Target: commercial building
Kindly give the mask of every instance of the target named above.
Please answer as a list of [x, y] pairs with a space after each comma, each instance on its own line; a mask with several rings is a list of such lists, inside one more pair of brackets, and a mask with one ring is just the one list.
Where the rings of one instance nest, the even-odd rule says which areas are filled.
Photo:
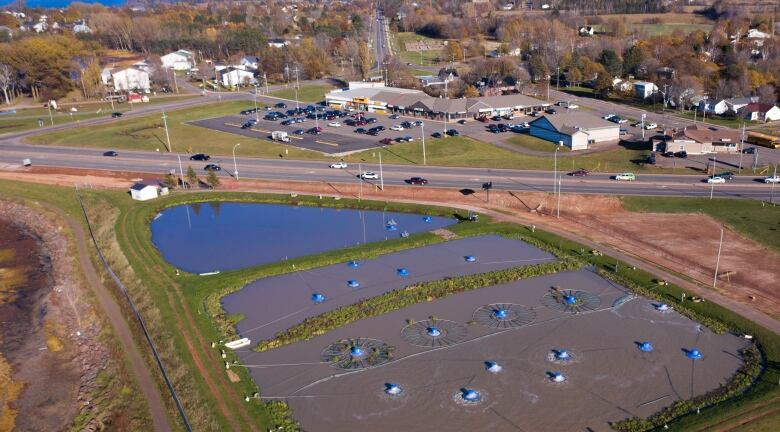
[[566, 113], [551, 115], [545, 115], [530, 122], [530, 135], [556, 143], [561, 142], [572, 150], [580, 150], [587, 149], [590, 144], [594, 143], [619, 140], [620, 126], [599, 117], [580, 111], [571, 111]]
[[740, 150], [739, 146], [741, 138], [740, 132], [726, 129], [721, 129], [709, 126], [694, 125], [678, 130], [667, 130], [661, 135], [652, 138], [651, 143], [653, 151], [664, 152], [679, 152], [684, 151], [689, 154], [731, 153], [735, 153]]

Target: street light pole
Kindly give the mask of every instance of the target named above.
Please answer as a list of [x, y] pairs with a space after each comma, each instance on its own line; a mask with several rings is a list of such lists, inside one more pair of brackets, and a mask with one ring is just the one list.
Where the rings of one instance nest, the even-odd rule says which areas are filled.
[[644, 113], [642, 113], [641, 118], [642, 137], [643, 142], [645, 139], [645, 122], [646, 114]]
[[421, 125], [421, 132], [422, 144], [423, 160], [423, 164], [427, 166], [426, 155], [425, 140], [424, 125], [424, 121]]
[[713, 159], [713, 170], [712, 174], [710, 178], [711, 189], [710, 196], [710, 200], [714, 199], [713, 198], [714, 190], [714, 180], [716, 169], [716, 156], [714, 156]]
[[233, 146], [232, 152], [234, 164], [234, 176], [237, 182], [239, 180], [238, 176], [237, 163], [235, 153], [236, 148], [241, 145], [238, 143]]
[[180, 156], [181, 155], [177, 154], [177, 157], [180, 170], [180, 177], [181, 187], [183, 190], [184, 186], [183, 175], [183, 170]]
[[560, 206], [561, 192], [562, 178], [562, 174], [558, 179], [558, 195], [556, 208], [557, 210], [557, 218], [560, 218]]
[[739, 151], [740, 155], [739, 162], [738, 171], [741, 175], [742, 164], [744, 149], [745, 124], [743, 122], [742, 127], [742, 131], [740, 143], [740, 147]]
[[168, 147], [168, 151], [172, 153], [172, 149], [167, 123], [167, 115], [166, 115], [163, 110], [162, 115], [162, 119], [164, 123], [164, 127], [166, 136], [166, 139]]
[[383, 177], [382, 160], [381, 155], [381, 151], [377, 154], [379, 154], [379, 158], [380, 176], [380, 188], [383, 192], [384, 188]]
[[557, 153], [563, 144], [563, 141], [559, 141], [559, 144], [554, 153], [554, 180], [553, 184], [554, 188], [553, 192], [555, 193], [556, 188], [557, 176], [558, 178], [557, 171]]
[[255, 85], [254, 104], [255, 113], [256, 117], [256, 122], [259, 122], [259, 117], [257, 101], [258, 86], [256, 85]]
[[713, 289], [714, 287], [715, 289], [718, 276], [719, 266], [722, 247], [723, 242], [724, 232], [723, 228], [721, 228], [720, 242], [719, 244], [717, 256], [715, 272], [713, 282]]

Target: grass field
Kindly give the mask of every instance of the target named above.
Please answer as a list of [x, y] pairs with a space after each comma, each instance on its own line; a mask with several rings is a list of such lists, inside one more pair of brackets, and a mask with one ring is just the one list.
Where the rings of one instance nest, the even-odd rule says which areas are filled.
[[[325, 100], [325, 94], [335, 89], [335, 87], [327, 85], [311, 85], [309, 86], [301, 86], [297, 93], [298, 100], [304, 102], [319, 102]], [[291, 100], [295, 100], [296, 96], [295, 88], [290, 88], [271, 92], [269, 96], [272, 96]]]
[[[740, 118], [732, 119], [719, 116], [709, 116], [705, 118], [706, 122], [714, 125], [728, 127], [738, 129], [742, 127], [743, 123], [747, 126], [755, 123], [744, 120]], [[673, 115], [690, 120], [694, 120], [694, 113], [690, 111], [681, 112], [679, 111], [668, 111]], [[697, 121], [701, 121], [702, 117], [701, 113], [696, 113], [695, 117]]]
[[[0, 115], [0, 134], [39, 128], [38, 119], [44, 120], [44, 126], [51, 126], [53, 118], [54, 125], [68, 123], [100, 117], [107, 117], [113, 112], [125, 113], [131, 111], [134, 106], [141, 105], [146, 106], [192, 98], [197, 96], [190, 95], [163, 97], [151, 98], [148, 103], [131, 105], [127, 103], [115, 104], [113, 110], [110, 103], [104, 102], [77, 104], [69, 104], [61, 106], [59, 111], [53, 111], [50, 119], [48, 109], [39, 107], [18, 109], [16, 114]], [[71, 107], [75, 107], [78, 111], [74, 112], [69, 111]]]
[[519, 147], [534, 151], [554, 153], [558, 147], [560, 152], [568, 153], [572, 151], [566, 146], [559, 146], [553, 142], [534, 137], [527, 134], [515, 134], [507, 141], [510, 143]]
[[699, 24], [680, 22], [682, 23], [671, 23], [649, 24], [637, 23], [630, 26], [637, 31], [645, 34], [651, 36], [669, 35], [679, 31], [686, 34], [699, 30], [709, 32], [712, 28], [712, 24]]
[[[404, 63], [411, 63], [414, 65], [436, 65], [442, 63], [442, 50], [412, 51], [407, 51], [406, 46], [406, 42], [425, 41], [437, 41], [437, 40], [410, 32], [393, 33], [393, 41], [396, 54]], [[425, 72], [421, 75], [426, 75], [430, 72]]]
[[627, 209], [632, 211], [666, 213], [701, 213], [706, 214], [720, 221], [729, 227], [756, 241], [774, 249], [780, 252], [780, 207], [764, 205], [762, 202], [754, 200], [744, 200], [692, 198], [650, 197], [623, 197], [623, 204]]

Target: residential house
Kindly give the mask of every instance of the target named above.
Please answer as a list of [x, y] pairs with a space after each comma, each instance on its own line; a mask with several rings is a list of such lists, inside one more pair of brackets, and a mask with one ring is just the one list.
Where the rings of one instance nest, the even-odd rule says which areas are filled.
[[159, 191], [157, 186], [143, 183], [135, 183], [129, 190], [132, 199], [142, 201], [153, 199], [158, 197], [158, 193]]
[[752, 121], [761, 121], [763, 122], [780, 120], [780, 108], [775, 105], [758, 103], [749, 103], [740, 110], [739, 114], [746, 119]]
[[285, 39], [279, 38], [268, 39], [267, 43], [269, 47], [278, 48], [282, 48], [287, 46], [291, 43]]
[[592, 26], [582, 26], [584, 27], [579, 27], [578, 31], [580, 35], [581, 36], [593, 36], [595, 33], [595, 28]]
[[585, 112], [575, 110], [560, 114], [550, 115], [545, 115], [530, 122], [530, 135], [556, 143], [561, 142], [572, 150], [580, 150], [587, 149], [589, 144], [607, 141], [619, 141], [619, 125]]
[[672, 80], [675, 77], [676, 73], [675, 69], [668, 67], [660, 67], [656, 69], [656, 75], [660, 78]]
[[104, 85], [113, 85], [114, 91], [121, 92], [136, 90], [146, 92], [150, 91], [149, 69], [142, 64], [135, 64], [128, 67], [104, 68], [101, 74], [101, 79]]
[[646, 99], [648, 98], [658, 91], [658, 87], [654, 83], [645, 81], [637, 81], [633, 84], [635, 96], [640, 99]]
[[245, 70], [250, 69], [255, 70], [259, 69], [260, 65], [260, 58], [257, 56], [250, 55], [246, 55], [241, 58], [239, 65], [243, 67]]
[[194, 54], [192, 52], [181, 49], [160, 57], [162, 67], [166, 69], [170, 69], [187, 71], [191, 69], [195, 66]]
[[620, 78], [613, 78], [612, 87], [617, 91], [622, 93], [629, 92], [633, 87], [633, 83], [628, 80], [624, 80]]
[[732, 153], [738, 152], [741, 136], [740, 132], [728, 129], [722, 129], [705, 125], [694, 125], [681, 129], [667, 130], [663, 134], [652, 138], [651, 143], [653, 151], [664, 152], [677, 152], [684, 151], [689, 154]]
[[737, 113], [743, 108], [749, 104], [757, 102], [757, 97], [743, 97], [739, 98], [724, 99], [724, 102], [726, 106], [726, 112]]
[[81, 22], [78, 22], [73, 26], [72, 31], [77, 34], [81, 33], [82, 34], [88, 34], [92, 33], [92, 29], [88, 26], [86, 24], [84, 21], [79, 21]]
[[223, 86], [228, 87], [242, 86], [255, 81], [254, 72], [248, 71], [235, 66], [228, 66], [217, 71], [217, 78]]

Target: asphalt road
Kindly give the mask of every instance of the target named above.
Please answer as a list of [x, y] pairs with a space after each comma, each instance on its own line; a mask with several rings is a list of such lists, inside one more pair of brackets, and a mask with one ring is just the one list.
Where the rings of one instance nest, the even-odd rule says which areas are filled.
[[[176, 154], [122, 151], [118, 157], [102, 157], [102, 150], [46, 146], [32, 146], [17, 144], [1, 144], [0, 163], [16, 167], [24, 157], [32, 157], [34, 166], [49, 166], [137, 172], [162, 175], [169, 170], [179, 168]], [[404, 185], [407, 178], [414, 176], [423, 176], [430, 181], [429, 187], [469, 188], [479, 191], [484, 182], [492, 181], [495, 189], [548, 192], [553, 191], [554, 173], [550, 171], [526, 171], [471, 168], [394, 165], [385, 165], [381, 167], [385, 185]], [[710, 186], [702, 182], [702, 176], [674, 175], [639, 175], [636, 182], [623, 182], [612, 180], [608, 174], [597, 173], [584, 178], [563, 176], [561, 190], [566, 193], [706, 197], [710, 195]], [[351, 165], [346, 170], [330, 169], [327, 162], [245, 158], [238, 157], [237, 164], [240, 178], [299, 181], [348, 182], [357, 182], [357, 166]], [[712, 189], [716, 197], [748, 198], [769, 200], [773, 187], [751, 178], [738, 178], [726, 184], [716, 185]], [[223, 159], [215, 158], [209, 162], [220, 164], [223, 168], [221, 175], [226, 176], [234, 169], [231, 158], [227, 157]], [[379, 173], [380, 169], [377, 164], [363, 164], [361, 168]], [[193, 167], [202, 173], [203, 162], [192, 162]], [[187, 155], [182, 155], [182, 165], [190, 165]], [[365, 183], [380, 184], [378, 180]]]

